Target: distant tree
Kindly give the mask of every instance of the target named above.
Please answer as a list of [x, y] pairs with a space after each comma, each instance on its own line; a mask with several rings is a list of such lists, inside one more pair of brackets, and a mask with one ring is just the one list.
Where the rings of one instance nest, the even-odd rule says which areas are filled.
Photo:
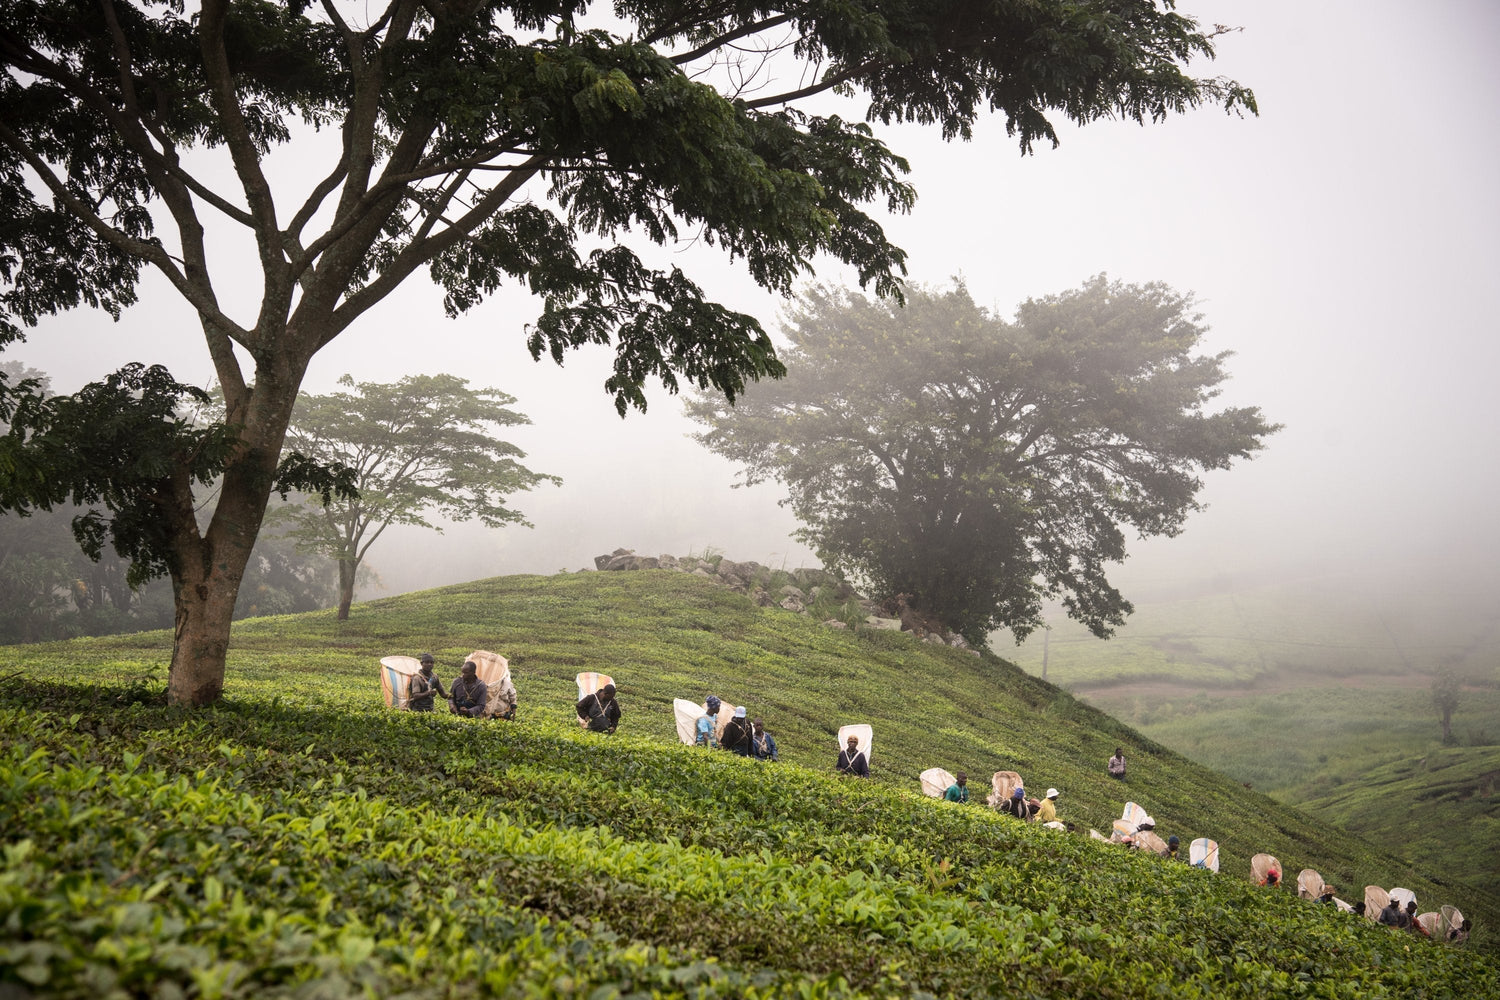
[[[30, 524], [18, 516], [0, 518], [0, 643], [32, 642], [52, 637], [51, 624], [66, 606], [70, 571], [70, 555], [77, 548], [65, 523], [44, 519]], [[13, 360], [0, 363], [0, 384], [12, 386], [29, 381], [37, 393], [45, 395], [50, 391], [50, 381], [45, 374]], [[9, 424], [7, 419], [0, 426], [8, 434]]]
[[[115, 315], [135, 302], [141, 269], [152, 268], [196, 311], [234, 434], [196, 439], [145, 407], [133, 428], [162, 438], [139, 449], [166, 461], [154, 474], [88, 480], [111, 495], [142, 494], [100, 514], [136, 533], [146, 507], [162, 528], [138, 533], [133, 573], [171, 575], [177, 611], [168, 699], [197, 706], [219, 698], [235, 599], [273, 488], [316, 481], [315, 468], [277, 465], [297, 394], [312, 357], [422, 269], [444, 288], [447, 312], [461, 313], [510, 280], [543, 298], [528, 344], [534, 357], [613, 342], [616, 368], [604, 386], [621, 410], [644, 406], [648, 379], [738, 394], [747, 382], [783, 371], [758, 321], [713, 302], [678, 267], [655, 268], [626, 241], [672, 245], [682, 235], [723, 249], [767, 289], [785, 293], [821, 253], [845, 262], [883, 293], [896, 292], [905, 258], [863, 206], [910, 207], [905, 165], [865, 124], [796, 107], [829, 92], [867, 96], [870, 120], [935, 124], [946, 138], [967, 137], [979, 116], [998, 111], [1023, 150], [1057, 137], [1049, 113], [1083, 124], [1107, 117], [1148, 122], [1204, 104], [1254, 111], [1254, 96], [1233, 81], [1187, 75], [1189, 61], [1214, 54], [1210, 35], [1168, 3], [1079, 0], [975, 4], [933, 0], [819, 0], [779, 5], [760, 2], [384, 0], [375, 4], [208, 0], [189, 5], [148, 0], [7, 0], [0, 48], [0, 342], [60, 310], [86, 305]], [[47, 495], [45, 462], [90, 442], [91, 427], [53, 423], [47, 449], [31, 449], [27, 474], [0, 489], [11, 510]], [[258, 288], [260, 298], [237, 313], [229, 285]], [[220, 484], [205, 528], [196, 518], [209, 483]]]
[[391, 524], [415, 525], [441, 531], [429, 518], [434, 515], [457, 521], [476, 519], [493, 529], [509, 524], [527, 524], [520, 513], [504, 505], [508, 496], [546, 482], [561, 484], [557, 477], [533, 472], [519, 463], [525, 453], [495, 436], [496, 429], [530, 423], [526, 416], [510, 408], [516, 399], [495, 389], [469, 390], [467, 380], [446, 374], [409, 376], [394, 384], [357, 383], [347, 374], [338, 383], [355, 391], [320, 395], [302, 394], [292, 417], [286, 448], [315, 460], [351, 469], [358, 494], [323, 506], [318, 497], [279, 508], [274, 520], [291, 525], [286, 533], [305, 550], [324, 554], [338, 562], [338, 619], [347, 619], [359, 568], [370, 548]]
[[1453, 735], [1451, 727], [1451, 716], [1461, 704], [1463, 695], [1462, 682], [1456, 673], [1446, 667], [1441, 669], [1435, 674], [1431, 687], [1433, 703], [1439, 714], [1442, 731], [1442, 741], [1444, 745], [1453, 745], [1457, 742]]
[[54, 622], [67, 608], [71, 578], [71, 557], [79, 551], [65, 523], [38, 517], [33, 524], [16, 516], [2, 516], [0, 520], [0, 643], [26, 643], [61, 637], [55, 631]]
[[696, 438], [713, 451], [743, 464], [744, 483], [784, 481], [804, 538], [827, 564], [980, 645], [999, 626], [1021, 639], [1041, 623], [1041, 601], [1047, 595], [1060, 596], [1070, 615], [1105, 637], [1133, 608], [1106, 578], [1106, 566], [1125, 557], [1125, 526], [1147, 535], [1175, 535], [1198, 505], [1196, 470], [1222, 468], [1251, 455], [1274, 429], [1254, 407], [1205, 412], [1224, 378], [1224, 355], [1193, 356], [1204, 328], [1188, 297], [1163, 286], [1113, 283], [1100, 276], [1073, 291], [1024, 303], [1010, 324], [976, 306], [963, 284], [948, 291], [912, 290], [905, 306], [820, 287], [805, 293], [786, 324], [788, 377], [756, 387], [733, 406], [703, 395], [689, 402], [689, 414], [709, 427]]
[[[338, 568], [335, 562], [319, 554], [299, 552], [295, 540], [275, 530], [261, 531], [249, 561], [236, 604], [235, 618], [290, 614], [325, 609], [338, 601]], [[274, 522], [276, 507], [269, 518]]]
[[[49, 511], [38, 511], [27, 516], [0, 515], [0, 643], [24, 643], [163, 628], [173, 623], [173, 602], [170, 583], [158, 578], [130, 588], [126, 579], [130, 563], [106, 547], [94, 561], [82, 553], [71, 531], [71, 521], [83, 511], [67, 503]], [[303, 612], [333, 606], [337, 599], [337, 564], [320, 556], [298, 552], [293, 541], [270, 530], [260, 534], [247, 567], [234, 618]]]

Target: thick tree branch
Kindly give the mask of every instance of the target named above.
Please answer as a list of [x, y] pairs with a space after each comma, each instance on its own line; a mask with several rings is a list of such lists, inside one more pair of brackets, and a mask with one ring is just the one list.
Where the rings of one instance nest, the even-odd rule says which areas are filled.
[[[0, 31], [0, 51], [8, 61], [24, 72], [57, 83], [73, 97], [110, 122], [130, 149], [138, 155], [147, 169], [158, 168], [172, 181], [186, 188], [235, 222], [248, 226], [253, 222], [249, 213], [226, 199], [181, 167], [173, 145], [150, 126], [150, 118], [139, 107], [140, 122], [121, 113], [121, 107], [134, 107], [123, 98], [120, 106], [107, 99], [100, 89], [34, 49], [20, 44], [5, 32]], [[163, 147], [159, 151], [147, 137], [148, 132]]]
[[[303, 270], [314, 265], [320, 255], [367, 219], [365, 215], [393, 193], [400, 192], [416, 182], [446, 175], [457, 171], [482, 170], [507, 172], [522, 170], [534, 175], [535, 167], [528, 163], [502, 165], [486, 164], [486, 160], [503, 155], [526, 152], [522, 149], [509, 146], [510, 136], [488, 144], [478, 152], [462, 159], [437, 161], [428, 166], [400, 173], [385, 175], [357, 201], [346, 215], [340, 217], [311, 244], [294, 252], [292, 258], [294, 273], [300, 275]], [[323, 184], [337, 184], [336, 176], [330, 175]], [[288, 229], [288, 236], [294, 238], [298, 227]], [[316, 211], [317, 205], [310, 203], [303, 208]]]
[[[342, 220], [362, 216], [357, 206], [365, 200], [375, 163], [375, 143], [383, 90], [385, 58], [393, 46], [406, 40], [413, 26], [419, 5], [418, 0], [394, 0], [383, 17], [389, 19], [389, 26], [382, 37], [373, 61], [365, 61], [364, 43], [369, 36], [347, 36], [354, 96], [350, 111], [345, 120], [349, 152], [346, 175], [336, 218]], [[422, 138], [423, 147], [430, 132], [430, 126]]]
[[261, 168], [260, 156], [241, 110], [224, 42], [224, 32], [230, 0], [204, 0], [198, 24], [198, 32], [204, 72], [210, 86], [209, 97], [219, 118], [226, 144], [248, 204], [265, 282], [265, 292], [260, 326], [270, 319], [266, 312], [286, 314], [283, 302], [290, 300], [290, 289], [271, 188]]
[[466, 213], [441, 232], [419, 242], [413, 241], [371, 282], [350, 296], [337, 309], [320, 346], [330, 340], [372, 306], [380, 301], [419, 267], [472, 233], [486, 221], [538, 171], [546, 164], [548, 156], [537, 154], [502, 183], [493, 188]]
[[75, 195], [49, 165], [33, 152], [25, 142], [0, 119], [0, 141], [18, 152], [56, 198], [75, 216], [99, 237], [122, 252], [151, 264], [163, 273], [184, 298], [208, 321], [234, 334], [243, 343], [249, 334], [220, 311], [210, 292], [188, 279], [160, 244], [136, 239], [118, 231], [99, 216], [92, 205]]

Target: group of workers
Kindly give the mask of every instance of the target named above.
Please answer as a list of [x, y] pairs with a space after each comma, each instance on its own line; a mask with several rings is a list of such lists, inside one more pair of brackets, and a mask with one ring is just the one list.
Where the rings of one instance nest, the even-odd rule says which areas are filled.
[[[1418, 915], [1415, 897], [1408, 890], [1394, 889], [1388, 894], [1377, 887], [1366, 887], [1367, 898], [1375, 898], [1374, 904], [1367, 904], [1364, 900], [1349, 904], [1335, 897], [1336, 888], [1310, 868], [1297, 877], [1296, 888], [1299, 896], [1361, 916], [1366, 916], [1382, 924], [1409, 930], [1420, 936], [1462, 943], [1468, 938], [1472, 923], [1448, 906], [1442, 911]], [[1170, 860], [1184, 860], [1179, 851], [1180, 839], [1173, 834], [1164, 844], [1154, 832], [1155, 821], [1134, 803], [1127, 803], [1122, 820], [1115, 822], [1115, 830], [1107, 839], [1091, 830], [1093, 836], [1157, 854]], [[1259, 886], [1275, 888], [1286, 883], [1280, 861], [1269, 854], [1257, 854], [1251, 860], [1251, 878]], [[1208, 867], [1217, 872], [1217, 863], [1208, 864], [1206, 860], [1194, 862], [1196, 867]], [[1206, 840], [1194, 843], [1206, 845], [1216, 855], [1218, 844]], [[1382, 906], [1378, 916], [1366, 910], [1369, 905]]]
[[[408, 693], [407, 708], [412, 711], [429, 712], [434, 711], [435, 695], [445, 698], [451, 713], [468, 717], [481, 717], [488, 713], [490, 698], [489, 684], [477, 676], [477, 664], [468, 659], [446, 692], [441, 681], [434, 673], [435, 659], [431, 653], [423, 653], [419, 659], [421, 665], [419, 671], [412, 676]], [[514, 718], [515, 700], [511, 699], [506, 709], [496, 716], [508, 719]]]
[[[1057, 828], [1070, 828], [1059, 820], [1057, 812], [1057, 801], [1061, 793], [1057, 788], [1048, 788], [1044, 798], [1028, 797], [1024, 785], [1018, 781], [1008, 795], [991, 795], [987, 801], [998, 812], [1025, 821], [1032, 821]], [[969, 803], [968, 775], [964, 772], [959, 772], [952, 783], [943, 792], [941, 797], [946, 801], [960, 803]]]
[[[1460, 945], [1468, 939], [1472, 926], [1472, 920], [1462, 917], [1450, 907], [1444, 907], [1443, 912], [1417, 913], [1418, 905], [1414, 896], [1402, 896], [1407, 890], [1391, 890], [1377, 915], [1364, 899], [1348, 905], [1334, 897], [1335, 887], [1325, 884], [1314, 898], [1317, 903], [1334, 905], [1357, 916], [1366, 917], [1382, 925], [1408, 931], [1419, 937], [1438, 939]], [[1376, 887], [1369, 887], [1366, 892], [1384, 893]]]
[[[491, 704], [489, 685], [477, 675], [477, 663], [467, 660], [447, 691], [434, 672], [435, 660], [431, 653], [421, 654], [419, 671], [411, 677], [407, 707], [418, 712], [433, 712], [436, 696], [445, 697], [451, 713], [469, 717], [514, 718], [516, 700], [513, 689], [498, 712]], [[748, 720], [745, 707], [734, 708], [731, 717], [720, 725], [721, 699], [709, 694], [695, 723], [695, 744], [720, 749], [759, 760], [778, 760], [777, 744], [760, 719]], [[1048, 788], [1044, 798], [1028, 797], [1019, 775], [1014, 775], [1014, 785], [1005, 796], [998, 786], [987, 802], [1000, 813], [1054, 828], [1072, 830], [1072, 826], [1059, 821], [1057, 812], [1058, 788]], [[1460, 943], [1467, 938], [1472, 924], [1467, 918], [1453, 926], [1427, 919], [1436, 914], [1417, 914], [1416, 900], [1391, 898], [1379, 912], [1378, 923], [1432, 938], [1438, 930], [1447, 941]], [[611, 734], [619, 727], [621, 712], [614, 683], [607, 683], [576, 701], [578, 723], [589, 731]], [[1107, 839], [1154, 852], [1170, 860], [1181, 860], [1179, 838], [1174, 834], [1163, 843], [1154, 834], [1154, 822], [1146, 815], [1129, 836], [1113, 834]], [[834, 764], [839, 775], [870, 778], [869, 760], [856, 735], [849, 735]], [[961, 771], [940, 795], [946, 802], [969, 803], [968, 775]], [[1112, 778], [1124, 780], [1126, 767], [1123, 750], [1117, 747], [1105, 767]], [[1281, 871], [1274, 866], [1256, 875], [1257, 884], [1274, 886], [1281, 883]], [[1314, 897], [1318, 903], [1335, 904], [1334, 887], [1324, 884]], [[1342, 905], [1356, 914], [1366, 915], [1365, 901]]]
[[[1108, 838], [1091, 829], [1091, 837], [1217, 871], [1217, 844], [1207, 839], [1195, 843], [1195, 850], [1201, 843], [1203, 859], [1195, 861], [1182, 851], [1180, 838], [1173, 834], [1164, 841], [1155, 832], [1155, 820], [1136, 803], [1130, 802]], [[1048, 787], [1045, 798], [1028, 797], [1021, 776], [1013, 772], [996, 772], [993, 791], [986, 800], [997, 812], [1057, 829], [1073, 830], [1072, 825], [1058, 821], [1056, 805], [1060, 790]], [[1420, 936], [1461, 943], [1469, 937], [1471, 922], [1446, 906], [1443, 913], [1418, 914], [1414, 897], [1392, 898], [1379, 913], [1378, 923], [1410, 930]], [[960, 771], [944, 791], [938, 792], [948, 772], [936, 767], [921, 774], [924, 793], [950, 802], [965, 803], [971, 801], [967, 774]], [[1348, 904], [1334, 898], [1334, 889], [1310, 869], [1297, 879], [1299, 894], [1323, 904], [1336, 904], [1342, 909], [1361, 915], [1366, 913], [1366, 902]], [[1252, 878], [1258, 885], [1274, 887], [1284, 883], [1280, 862], [1270, 855], [1257, 855], [1252, 860]], [[1117, 748], [1106, 769], [1112, 777], [1123, 778], [1123, 752]], [[851, 736], [848, 749], [840, 755], [838, 769], [845, 773], [857, 749]], [[1311, 887], [1303, 886], [1303, 877], [1310, 877]]]
[[719, 716], [723, 707], [721, 699], [711, 694], [704, 700], [704, 713], [695, 720], [695, 745], [721, 749], [759, 760], [778, 761], [779, 757], [775, 740], [765, 729], [762, 718], [748, 719], [746, 708], [742, 706], [734, 708], [729, 718], [721, 726]]
[[[1380, 924], [1406, 930], [1423, 937], [1433, 937], [1436, 930], [1447, 941], [1460, 944], [1468, 938], [1473, 923], [1467, 918], [1462, 918], [1456, 926], [1446, 925], [1439, 914], [1418, 914], [1415, 898], [1408, 898], [1403, 906], [1399, 898], [1392, 896], [1375, 919]], [[1367, 916], [1365, 902], [1355, 904], [1354, 911]], [[1327, 892], [1331, 899], [1332, 888]]]

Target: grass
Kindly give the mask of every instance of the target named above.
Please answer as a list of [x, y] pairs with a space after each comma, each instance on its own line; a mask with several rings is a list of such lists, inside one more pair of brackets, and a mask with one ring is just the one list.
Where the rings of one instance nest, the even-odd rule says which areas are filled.
[[[1138, 603], [1138, 612], [1115, 640], [1098, 641], [1076, 626], [1059, 625], [1045, 644], [1047, 677], [1157, 741], [1242, 782], [1402, 853], [1419, 865], [1435, 848], [1448, 875], [1500, 893], [1500, 800], [1493, 788], [1493, 748], [1500, 743], [1500, 683], [1493, 616], [1479, 591], [1466, 606], [1438, 599], [1430, 588], [1403, 594], [1368, 594], [1358, 581], [1331, 579], [1155, 597]], [[1443, 667], [1468, 679], [1462, 703], [1452, 720], [1459, 747], [1444, 747], [1430, 692], [1431, 673]], [[1418, 763], [1441, 754], [1464, 794], [1443, 795], [1426, 786]], [[1035, 638], [1015, 652], [1016, 662], [1035, 675], [1043, 670], [1043, 642]], [[1384, 788], [1368, 779], [1386, 773], [1407, 775], [1406, 785]], [[1363, 797], [1370, 802], [1354, 809], [1349, 800]]]
[[[1493, 884], [1500, 869], [1500, 814], [1495, 807], [1497, 783], [1500, 779], [1500, 747], [1444, 748], [1415, 759], [1403, 759], [1362, 774], [1358, 781], [1331, 782], [1309, 791], [1305, 799], [1309, 809], [1350, 829], [1375, 830], [1388, 842], [1401, 845], [1402, 853], [1436, 870], [1480, 873], [1473, 881], [1477, 884]], [[1406, 808], [1392, 808], [1399, 802]]]
[[[223, 704], [182, 714], [157, 703], [169, 638], [161, 633], [5, 649], [0, 670], [22, 673], [0, 692], [0, 821], [6, 833], [0, 895], [0, 987], [64, 996], [991, 996], [1003, 982], [1040, 997], [1478, 996], [1500, 990], [1493, 957], [1498, 900], [1244, 789], [1002, 662], [917, 643], [902, 634], [835, 631], [679, 574], [640, 572], [502, 578], [356, 606], [348, 623], [324, 613], [238, 624]], [[1219, 876], [917, 796], [916, 774], [935, 764], [977, 775], [1019, 769], [1031, 787], [1060, 786], [1064, 818], [1105, 828], [1129, 795], [1153, 812], [1163, 833], [1215, 836], [1224, 856]], [[513, 725], [391, 712], [378, 702], [378, 656], [433, 650], [445, 675], [474, 647], [506, 653], [523, 700]], [[1248, 883], [1248, 857], [1275, 852], [1290, 871], [1313, 866], [1351, 894], [1366, 882], [1413, 887], [1426, 907], [1453, 901], [1480, 924], [1468, 950], [1417, 940]], [[714, 692], [766, 719], [784, 762], [768, 765], [675, 744], [670, 700]], [[609, 739], [580, 732], [571, 720], [574, 673], [598, 669], [615, 675], [625, 711], [622, 731]], [[837, 726], [853, 720], [875, 726], [871, 782], [831, 776]], [[1131, 752], [1131, 779], [1123, 786], [1102, 774], [1115, 744]]]

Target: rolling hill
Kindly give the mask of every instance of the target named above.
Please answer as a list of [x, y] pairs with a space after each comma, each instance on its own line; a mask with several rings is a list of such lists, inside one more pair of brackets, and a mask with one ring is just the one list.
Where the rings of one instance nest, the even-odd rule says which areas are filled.
[[[157, 633], [5, 649], [0, 707], [0, 821], [7, 835], [0, 884], [0, 984], [21, 995], [287, 996], [991, 996], [1000, 988], [1033, 996], [1482, 996], [1500, 990], [1493, 952], [1500, 899], [1297, 812], [1185, 758], [1006, 663], [884, 632], [834, 630], [679, 573], [635, 572], [499, 578], [358, 605], [347, 623], [325, 613], [239, 623], [222, 705], [185, 714], [159, 704], [170, 637]], [[446, 678], [475, 647], [508, 655], [522, 702], [514, 724], [388, 711], [378, 699], [377, 658], [432, 649]], [[1249, 856], [1276, 853], [1290, 872], [1314, 866], [1350, 899], [1367, 883], [1410, 886], [1427, 909], [1454, 902], [1477, 922], [1465, 949], [1414, 938], [1248, 882]], [[1014, 768], [1036, 789], [1057, 785], [1071, 835], [1020, 824], [978, 807], [933, 802], [916, 795], [916, 774], [932, 764], [979, 776]], [[714, 693], [750, 708], [777, 737], [783, 761], [770, 765], [675, 743], [670, 700]], [[1128, 797], [1148, 808], [1163, 835], [1214, 836], [1222, 846], [1219, 876], [1088, 840], [1086, 827], [1106, 829]], [[602, 669], [618, 679], [626, 718], [613, 738], [581, 733], [572, 719], [574, 673]], [[837, 726], [855, 720], [875, 726], [872, 781], [831, 776]], [[1131, 756], [1125, 784], [1106, 777], [1103, 762], [1117, 744]]]
[[[1337, 575], [1150, 593], [1137, 602], [1137, 612], [1114, 640], [1100, 641], [1068, 622], [1010, 652], [1014, 661], [1160, 742], [1277, 800], [1345, 827], [1425, 866], [1425, 858], [1441, 856], [1444, 873], [1500, 894], [1500, 801], [1495, 781], [1500, 741], [1500, 635], [1490, 589], [1476, 588], [1460, 601], [1431, 586], [1375, 593], [1362, 581]], [[1464, 678], [1462, 700], [1452, 719], [1457, 746], [1444, 746], [1431, 692], [1433, 672], [1444, 667]]]

